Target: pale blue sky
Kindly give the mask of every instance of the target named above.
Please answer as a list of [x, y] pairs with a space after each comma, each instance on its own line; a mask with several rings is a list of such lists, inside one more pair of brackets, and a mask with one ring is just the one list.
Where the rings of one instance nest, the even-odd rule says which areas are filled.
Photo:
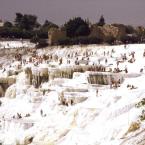
[[39, 19], [40, 22], [42, 22], [46, 19], [52, 21], [57, 24], [62, 24], [70, 18], [72, 17], [79, 16], [90, 19], [90, 21], [94, 23], [98, 21], [99, 17], [103, 14], [105, 18], [107, 23], [120, 23], [138, 25], [144, 25], [145, 27], [145, 0], [0, 0], [0, 18], [5, 19], [13, 20], [15, 16], [15, 13], [18, 12], [37, 15]]

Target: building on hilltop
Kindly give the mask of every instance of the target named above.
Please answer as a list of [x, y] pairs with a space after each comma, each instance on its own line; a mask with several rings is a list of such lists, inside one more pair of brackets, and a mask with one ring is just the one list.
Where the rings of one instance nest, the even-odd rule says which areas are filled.
[[48, 43], [49, 45], [53, 45], [57, 44], [58, 40], [63, 39], [67, 38], [66, 37], [66, 32], [62, 30], [59, 28], [51, 28], [48, 32]]
[[108, 41], [111, 37], [114, 38], [120, 39], [122, 37], [126, 35], [125, 30], [125, 29], [117, 27], [118, 26], [109, 25], [107, 24], [103, 26], [99, 26], [95, 24], [93, 26], [92, 24], [90, 36], [92, 37], [96, 37], [102, 39], [104, 42]]

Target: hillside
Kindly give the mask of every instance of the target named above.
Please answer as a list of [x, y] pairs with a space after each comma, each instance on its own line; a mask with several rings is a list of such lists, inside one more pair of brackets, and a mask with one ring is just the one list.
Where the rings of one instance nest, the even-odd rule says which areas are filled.
[[[127, 45], [119, 45], [109, 46], [103, 45], [71, 46], [62, 48], [58, 46], [58, 47], [51, 49], [51, 47], [43, 49], [35, 49], [33, 48], [27, 49], [27, 53], [23, 53], [19, 48], [12, 57], [9, 58], [12, 63], [7, 63], [3, 62], [0, 71], [0, 103], [0, 143], [3, 145], [83, 145], [144, 145], [145, 143], [144, 137], [145, 137], [145, 84], [145, 44], [129, 44]], [[5, 61], [8, 59], [1, 55], [1, 60]]]

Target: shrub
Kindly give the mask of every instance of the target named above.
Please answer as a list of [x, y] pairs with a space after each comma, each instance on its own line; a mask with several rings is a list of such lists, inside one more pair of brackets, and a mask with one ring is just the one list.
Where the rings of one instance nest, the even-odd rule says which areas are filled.
[[140, 127], [140, 123], [138, 122], [132, 122], [127, 132], [128, 133], [133, 132], [139, 129]]
[[133, 26], [129, 25], [124, 27], [126, 28], [125, 29], [127, 34], [131, 34], [135, 33], [135, 28], [134, 30]]
[[135, 105], [138, 109], [139, 108], [145, 106], [145, 98], [143, 98], [140, 102]]
[[144, 121], [145, 119], [145, 110], [143, 110], [141, 115], [139, 117], [141, 121]]
[[124, 43], [138, 43], [139, 42], [139, 38], [137, 36], [133, 35], [127, 35], [123, 37], [122, 36], [121, 41]]
[[39, 37], [35, 36], [33, 36], [30, 40], [30, 42], [34, 43], [38, 43], [40, 39]]
[[71, 19], [64, 25], [64, 29], [66, 30], [67, 37], [74, 38], [74, 37], [83, 36], [88, 36], [90, 33], [90, 29], [88, 23], [85, 21], [80, 17], [75, 17], [77, 18]]
[[70, 38], [66, 37], [68, 38], [60, 39], [58, 40], [57, 44], [60, 45], [72, 45], [87, 44], [99, 44], [103, 42], [102, 40], [96, 37], [82, 37]]
[[112, 36], [110, 36], [106, 41], [107, 43], [111, 45], [114, 44], [114, 43], [116, 39]]
[[37, 42], [39, 43], [35, 46], [38, 48], [41, 48], [49, 46], [48, 45], [48, 43], [45, 39], [41, 39]]
[[71, 39], [69, 38], [62, 38], [58, 40], [57, 44], [60, 45], [70, 45], [71, 43]]
[[[144, 107], [145, 107], [145, 98], [143, 98], [140, 102], [135, 105], [137, 108]], [[141, 115], [139, 117], [141, 121], [144, 121], [145, 119], [145, 110], [143, 108]]]
[[99, 26], [104, 26], [105, 24], [105, 20], [103, 15], [102, 15], [99, 20], [98, 25]]

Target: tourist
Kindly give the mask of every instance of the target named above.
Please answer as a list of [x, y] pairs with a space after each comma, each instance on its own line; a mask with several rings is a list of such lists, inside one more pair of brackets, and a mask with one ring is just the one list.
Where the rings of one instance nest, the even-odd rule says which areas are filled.
[[126, 65], [125, 69], [125, 73], [128, 73], [128, 70]]

